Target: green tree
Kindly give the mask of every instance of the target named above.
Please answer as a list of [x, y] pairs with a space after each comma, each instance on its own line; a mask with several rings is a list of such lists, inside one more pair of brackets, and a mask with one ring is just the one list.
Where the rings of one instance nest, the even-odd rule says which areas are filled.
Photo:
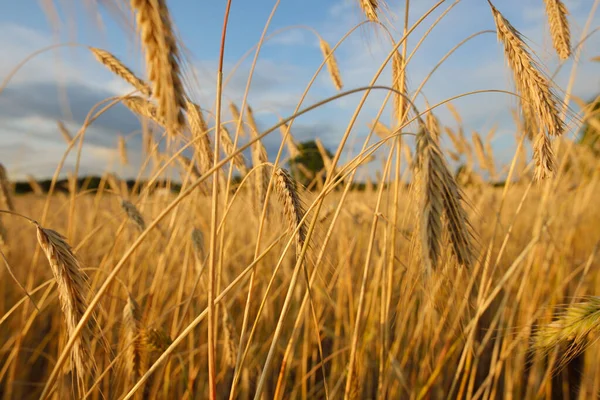
[[[294, 178], [303, 185], [307, 186], [313, 178], [324, 169], [325, 164], [323, 159], [314, 140], [310, 140], [298, 144], [297, 146], [300, 153], [299, 155], [289, 161], [291, 173]], [[333, 155], [326, 148], [327, 156], [332, 157]], [[323, 174], [323, 178], [325, 178], [325, 174]]]

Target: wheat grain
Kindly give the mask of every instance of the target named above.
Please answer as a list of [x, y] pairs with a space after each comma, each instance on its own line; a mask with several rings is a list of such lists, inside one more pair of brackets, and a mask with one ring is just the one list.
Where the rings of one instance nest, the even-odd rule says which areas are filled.
[[570, 30], [567, 18], [568, 12], [567, 8], [561, 0], [544, 0], [554, 47], [561, 60], [565, 60], [569, 58], [571, 54], [570, 43]]
[[[285, 143], [289, 153], [290, 161], [295, 159], [301, 154], [291, 132], [289, 132], [289, 126], [284, 123], [279, 127], [282, 138], [282, 140], [285, 139]], [[282, 121], [280, 118], [280, 122]], [[286, 134], [287, 131], [287, 136]]]
[[210, 139], [208, 135], [208, 127], [203, 117], [200, 107], [190, 101], [186, 101], [186, 106], [188, 121], [194, 140], [200, 162], [200, 167], [202, 171], [209, 171], [213, 166], [214, 160], [214, 156]]
[[242, 137], [246, 136], [246, 132], [245, 127], [243, 121], [241, 121], [241, 115], [239, 110], [235, 103], [231, 102], [229, 104], [230, 111], [232, 115], [233, 120], [237, 123], [235, 125], [240, 124], [240, 130], [239, 132]]
[[97, 60], [105, 66], [112, 72], [126, 81], [146, 96], [151, 96], [151, 90], [148, 84], [139, 78], [116, 57], [112, 54], [104, 50], [93, 47], [88, 47]]
[[137, 25], [141, 35], [142, 42], [146, 57], [146, 65], [148, 72], [148, 76], [153, 85], [152, 93], [158, 104], [157, 115], [164, 121], [168, 131], [172, 134], [176, 134], [184, 123], [183, 110], [185, 106], [185, 95], [180, 75], [179, 56], [175, 37], [172, 29], [170, 16], [165, 0], [131, 0], [131, 6], [136, 12]]

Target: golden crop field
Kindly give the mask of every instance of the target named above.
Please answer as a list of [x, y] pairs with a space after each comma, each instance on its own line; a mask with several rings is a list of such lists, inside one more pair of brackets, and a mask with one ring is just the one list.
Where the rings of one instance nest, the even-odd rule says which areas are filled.
[[[0, 394], [3, 399], [590, 399], [600, 397], [600, 283], [600, 157], [600, 99], [581, 99], [572, 92], [585, 42], [599, 27], [587, 24], [572, 35], [567, 0], [536, 0], [546, 11], [550, 49], [560, 62], [572, 62], [567, 86], [559, 86], [517, 27], [510, 23], [502, 1], [483, 1], [513, 91], [488, 90], [513, 98], [515, 148], [501, 162], [494, 147], [495, 128], [479, 133], [465, 130], [462, 113], [452, 101], [477, 93], [473, 90], [438, 103], [423, 102], [421, 82], [411, 79], [411, 56], [428, 34], [414, 37], [413, 30], [434, 28], [460, 0], [435, 2], [421, 15], [409, 15], [411, 0], [400, 1], [406, 14], [393, 19], [387, 5], [378, 0], [352, 0], [367, 30], [381, 29], [380, 36], [365, 34], [365, 39], [386, 43], [386, 55], [377, 74], [355, 88], [344, 85], [344, 67], [336, 61], [337, 45], [318, 38], [321, 60], [316, 72], [338, 91], [332, 97], [299, 96], [296, 110], [269, 126], [257, 117], [245, 93], [241, 102], [229, 101], [223, 86], [223, 57], [216, 66], [214, 104], [198, 104], [184, 54], [190, 51], [180, 39], [166, 0], [107, 0], [91, 6], [108, 8], [110, 16], [132, 22], [131, 40], [139, 46], [146, 70], [136, 73], [108, 49], [86, 48], [99, 64], [128, 84], [129, 93], [97, 103], [76, 131], [59, 121], [55, 135], [64, 137], [64, 155], [48, 173], [50, 181], [12, 179], [8, 163], [0, 169], [0, 247], [4, 264], [0, 271]], [[142, 146], [132, 146], [125, 131], [113, 149], [124, 166], [141, 159], [137, 178], [128, 180], [109, 172], [97, 177], [77, 173], [88, 133], [107, 110], [121, 105], [138, 118]], [[295, 121], [343, 100], [351, 103], [353, 112], [332, 148], [323, 136], [306, 143], [294, 136]], [[352, 135], [364, 105], [375, 91], [384, 99], [364, 138]], [[211, 39], [227, 52], [228, 12], [238, 1], [227, 1], [223, 29]], [[277, 136], [278, 150], [269, 152], [264, 140]], [[443, 110], [453, 116], [453, 124], [443, 123], [436, 115]], [[67, 157], [75, 159], [75, 173], [64, 171]], [[590, 20], [600, 1], [589, 1]], [[52, 1], [43, 1], [46, 13], [52, 15]], [[6, 75], [0, 94], [12, 84]], [[381, 74], [389, 74], [385, 84], [378, 81]], [[25, 65], [14, 59], [15, 71]]]

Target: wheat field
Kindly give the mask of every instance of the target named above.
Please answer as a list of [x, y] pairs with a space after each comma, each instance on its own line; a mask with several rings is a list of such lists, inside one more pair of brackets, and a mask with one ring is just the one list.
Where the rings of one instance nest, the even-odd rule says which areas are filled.
[[[51, 182], [11, 180], [9, 164], [0, 168], [0, 248], [4, 264], [0, 271], [0, 393], [3, 399], [534, 399], [591, 399], [600, 397], [600, 280], [598, 246], [600, 242], [600, 161], [596, 139], [600, 132], [598, 98], [590, 102], [571, 94], [572, 85], [559, 88], [517, 27], [511, 24], [500, 1], [484, 2], [514, 90], [503, 94], [513, 97], [516, 146], [507, 163], [495, 160], [494, 131], [468, 133], [452, 100], [417, 107], [421, 86], [411, 80], [410, 52], [418, 39], [410, 36], [416, 26], [437, 23], [426, 17], [435, 10], [451, 9], [456, 2], [437, 1], [424, 15], [398, 18], [380, 74], [387, 65], [390, 85], [379, 84], [377, 75], [358, 88], [344, 85], [344, 68], [336, 62], [336, 46], [318, 37], [322, 60], [319, 71], [338, 93], [315, 101], [299, 98], [297, 110], [268, 127], [259, 121], [246, 97], [239, 103], [225, 100], [222, 57], [215, 73], [217, 88], [213, 104], [197, 104], [179, 37], [166, 0], [102, 1], [115, 18], [124, 15], [134, 24], [133, 37], [143, 55], [145, 72], [138, 75], [108, 49], [85, 46], [98, 63], [131, 87], [129, 93], [97, 105], [76, 132], [59, 121], [55, 135], [64, 137], [65, 155], [75, 156], [79, 165], [86, 132], [107, 109], [121, 104], [139, 119], [143, 148], [131, 147], [122, 135], [114, 148], [124, 166], [138, 152], [149, 174], [128, 180], [109, 172], [96, 179], [71, 173], [63, 180], [64, 158], [57, 163]], [[353, 93], [357, 107], [335, 147], [328, 150], [317, 136], [314, 151], [321, 163], [317, 170], [300, 161], [308, 152], [294, 135], [295, 120]], [[563, 62], [578, 58], [583, 44], [571, 34], [567, 0], [539, 0], [545, 8], [552, 52]], [[351, 133], [366, 99], [374, 90], [386, 93], [380, 112], [370, 116], [368, 135], [355, 152], [349, 150]], [[388, 8], [382, 1], [352, 0], [371, 30], [389, 28]], [[280, 135], [278, 153], [268, 153], [264, 138]], [[455, 124], [443, 124], [436, 115], [442, 108], [454, 116]], [[236, 1], [228, 1], [222, 35], [227, 33], [227, 14]], [[214, 35], [222, 53], [227, 49], [224, 37]], [[586, 26], [582, 39], [597, 27]]]

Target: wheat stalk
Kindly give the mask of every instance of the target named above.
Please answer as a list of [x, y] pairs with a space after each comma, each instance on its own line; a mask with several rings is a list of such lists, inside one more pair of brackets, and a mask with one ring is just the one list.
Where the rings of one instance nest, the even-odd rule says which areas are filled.
[[[40, 246], [47, 258], [57, 284], [59, 298], [66, 322], [67, 332], [70, 338], [74, 335], [76, 327], [87, 308], [86, 295], [87, 290], [86, 277], [81, 269], [79, 261], [74, 254], [71, 247], [63, 236], [54, 230], [43, 228], [36, 224], [37, 230], [37, 238]], [[74, 342], [71, 353], [71, 357], [78, 380], [78, 386], [81, 394], [87, 379], [95, 369], [95, 365], [91, 351], [91, 345], [94, 335], [91, 323], [87, 323]]]
[[151, 96], [151, 90], [148, 84], [139, 78], [116, 57], [112, 54], [104, 50], [93, 47], [88, 47], [97, 60], [105, 66], [112, 72], [133, 86], [141, 93], [146, 96]]
[[554, 47], [561, 60], [565, 60], [569, 58], [571, 54], [570, 43], [570, 30], [567, 18], [568, 12], [567, 8], [561, 0], [544, 0]]
[[328, 72], [333, 83], [335, 87], [338, 91], [342, 89], [343, 85], [338, 65], [334, 55], [328, 43], [322, 39], [320, 39], [319, 42], [320, 47], [323, 57], [325, 60]]
[[136, 12], [137, 23], [146, 57], [146, 65], [148, 72], [148, 76], [153, 85], [152, 93], [158, 104], [157, 110], [159, 118], [165, 121], [167, 129], [171, 134], [175, 134], [184, 123], [183, 112], [185, 105], [185, 97], [182, 80], [180, 76], [179, 55], [175, 37], [172, 29], [170, 16], [165, 0], [131, 0], [131, 6]]

